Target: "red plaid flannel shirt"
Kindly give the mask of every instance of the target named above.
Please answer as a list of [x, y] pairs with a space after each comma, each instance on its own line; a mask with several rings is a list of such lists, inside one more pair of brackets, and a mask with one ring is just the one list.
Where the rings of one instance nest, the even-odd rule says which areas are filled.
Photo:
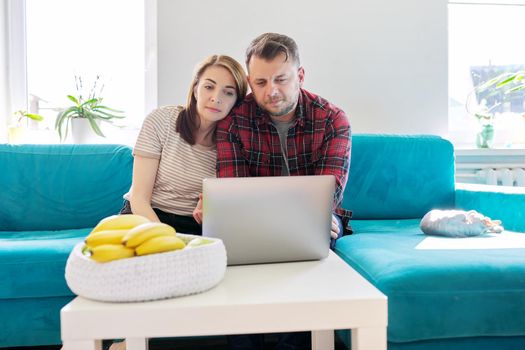
[[[351, 130], [348, 119], [343, 111], [317, 95], [301, 89], [296, 110], [296, 118], [288, 133], [288, 145], [287, 152], [290, 175], [335, 175], [336, 185], [334, 200], [334, 211], [342, 218], [345, 231], [350, 231], [349, 220], [351, 212], [340, 207], [349, 172], [351, 141]], [[229, 116], [218, 123], [217, 130], [217, 177], [281, 176], [284, 165], [278, 133], [268, 114], [259, 107], [250, 93], [241, 105], [233, 109]]]

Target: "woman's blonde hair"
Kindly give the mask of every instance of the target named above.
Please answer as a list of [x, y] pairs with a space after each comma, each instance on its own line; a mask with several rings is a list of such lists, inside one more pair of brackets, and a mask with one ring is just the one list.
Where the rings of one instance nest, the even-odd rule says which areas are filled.
[[176, 128], [183, 139], [191, 145], [195, 144], [194, 132], [198, 129], [200, 122], [197, 112], [197, 103], [194, 92], [195, 88], [206, 69], [212, 66], [219, 66], [228, 70], [234, 78], [237, 97], [236, 105], [241, 104], [247, 93], [248, 85], [245, 71], [239, 63], [231, 57], [226, 55], [212, 55], [207, 58], [198, 65], [195, 70], [192, 82], [189, 87], [188, 92], [186, 106], [180, 113], [177, 120]]

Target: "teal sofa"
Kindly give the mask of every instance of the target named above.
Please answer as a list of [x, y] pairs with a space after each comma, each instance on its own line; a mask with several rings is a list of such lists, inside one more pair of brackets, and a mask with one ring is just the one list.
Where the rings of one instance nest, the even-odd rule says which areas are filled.
[[73, 246], [84, 238], [101, 218], [118, 213], [122, 204], [122, 196], [129, 188], [131, 183], [132, 163], [131, 149], [117, 145], [10, 145], [0, 144], [0, 316], [0, 347], [44, 345], [61, 344], [59, 310], [74, 297], [64, 281], [64, 271], [66, 260]]
[[[424, 214], [433, 209], [451, 209], [476, 210], [494, 219], [501, 219], [506, 229], [525, 232], [525, 188], [511, 188], [475, 185], [454, 185], [454, 154], [452, 145], [442, 138], [430, 136], [358, 135], [353, 138], [351, 169], [344, 197], [344, 207], [352, 209], [354, 213], [352, 223], [354, 234], [341, 238], [336, 245], [336, 253], [384, 293], [388, 296], [388, 350], [525, 350], [525, 249], [519, 247], [508, 249], [440, 249], [424, 250], [415, 248], [428, 237], [421, 232], [419, 224]], [[472, 238], [466, 238], [466, 245], [473, 244]]]
[[[454, 149], [447, 140], [430, 136], [355, 135], [353, 139], [351, 169], [343, 205], [355, 211], [352, 223], [355, 233], [339, 239], [335, 252], [388, 296], [389, 312], [388, 338], [390, 350], [459, 350], [484, 349], [525, 350], [525, 249], [463, 250], [419, 250], [414, 248], [426, 238], [418, 227], [421, 217], [431, 209], [442, 208], [474, 209], [494, 218], [501, 219], [508, 230], [525, 231], [525, 189], [496, 187], [459, 186], [454, 184]], [[59, 309], [74, 297], [64, 281], [65, 262], [72, 247], [83, 238], [100, 219], [118, 212], [122, 203], [122, 195], [130, 188], [133, 159], [129, 147], [114, 145], [0, 145], [0, 228], [0, 333], [0, 347], [60, 344]]]

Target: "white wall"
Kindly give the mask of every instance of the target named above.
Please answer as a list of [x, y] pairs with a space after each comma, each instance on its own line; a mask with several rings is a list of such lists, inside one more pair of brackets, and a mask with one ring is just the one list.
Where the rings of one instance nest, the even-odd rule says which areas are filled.
[[160, 105], [184, 103], [193, 68], [198, 61], [213, 53], [229, 54], [244, 63], [244, 51], [251, 40], [261, 33], [271, 31], [289, 35], [298, 42], [302, 62], [306, 72], [305, 87], [343, 108], [350, 117], [353, 132], [365, 133], [422, 133], [447, 135], [447, 0], [285, 0], [270, 0], [255, 2], [240, 0], [228, 0], [220, 2], [213, 0], [184, 1], [158, 0], [158, 96]]

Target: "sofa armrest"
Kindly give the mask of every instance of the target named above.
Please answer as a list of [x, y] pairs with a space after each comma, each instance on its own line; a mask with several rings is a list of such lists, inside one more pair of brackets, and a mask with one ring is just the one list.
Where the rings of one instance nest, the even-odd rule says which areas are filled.
[[475, 210], [493, 219], [501, 220], [505, 229], [509, 230], [525, 232], [525, 187], [519, 187], [497, 186], [473, 184], [461, 184], [457, 183], [455, 193], [455, 204], [457, 209], [466, 210]]

